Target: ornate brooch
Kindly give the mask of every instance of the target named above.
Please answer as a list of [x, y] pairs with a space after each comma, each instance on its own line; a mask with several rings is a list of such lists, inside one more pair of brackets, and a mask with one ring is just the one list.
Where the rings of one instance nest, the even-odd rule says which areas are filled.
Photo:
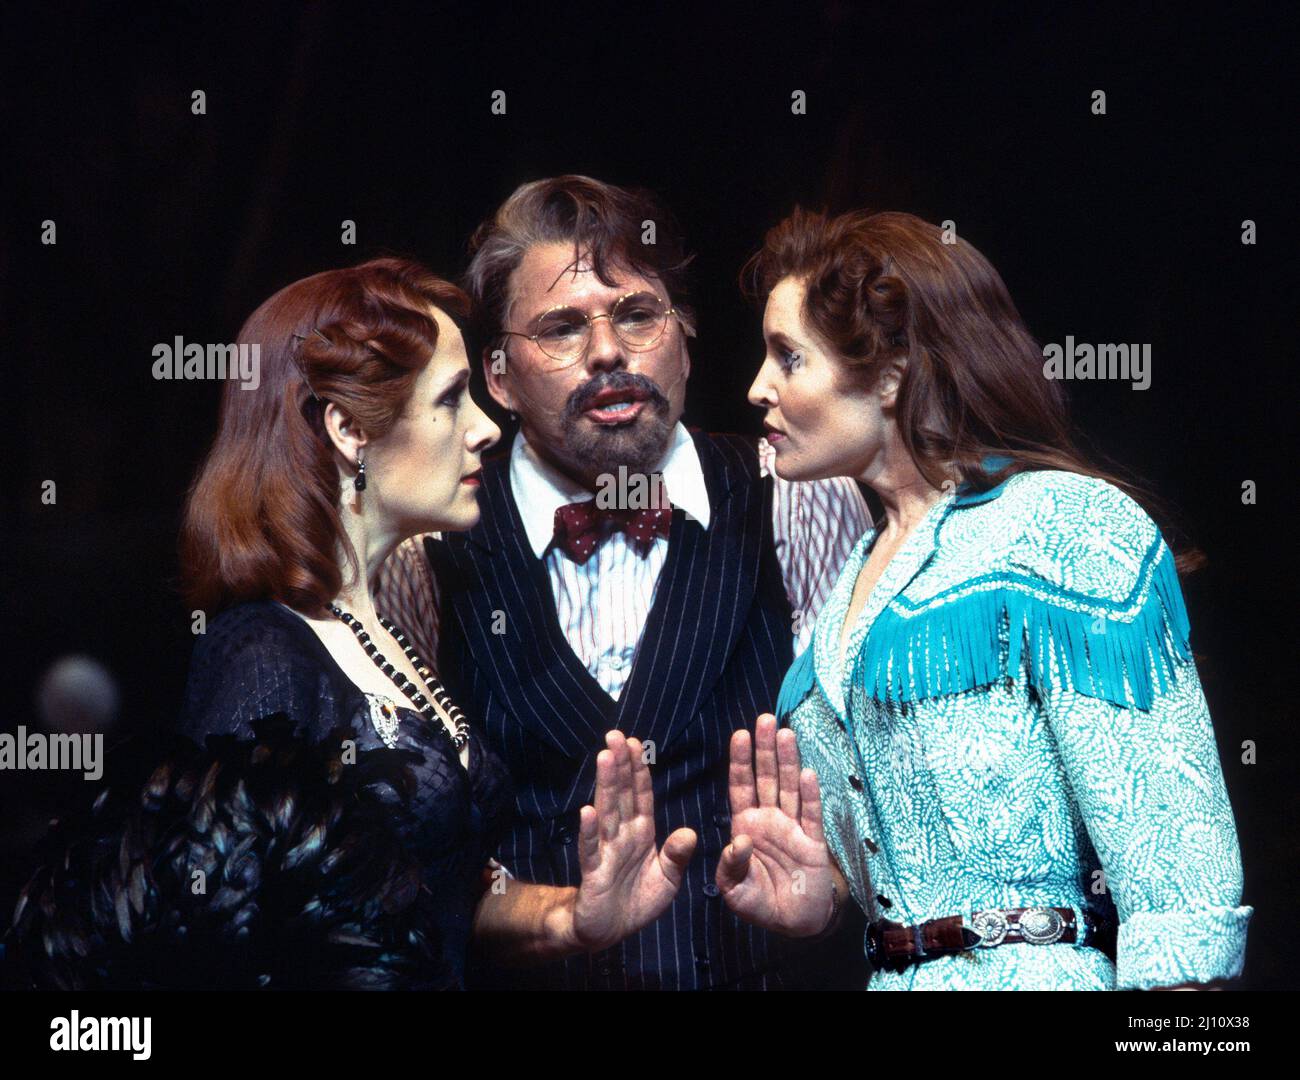
[[365, 696], [369, 706], [370, 717], [372, 725], [386, 747], [390, 749], [396, 748], [398, 741], [398, 729], [400, 721], [395, 704], [391, 699], [383, 695], [366, 692]]

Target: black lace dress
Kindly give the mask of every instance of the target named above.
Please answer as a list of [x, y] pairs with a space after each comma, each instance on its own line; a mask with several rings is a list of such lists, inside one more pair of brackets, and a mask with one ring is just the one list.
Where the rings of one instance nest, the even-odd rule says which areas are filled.
[[[182, 723], [182, 732], [202, 744], [207, 735], [231, 733], [252, 738], [251, 721], [282, 711], [309, 737], [324, 738], [335, 726], [351, 726], [361, 750], [385, 745], [373, 726], [369, 697], [348, 678], [312, 629], [295, 613], [270, 600], [238, 604], [214, 618], [196, 644], [189, 673]], [[425, 868], [425, 881], [438, 906], [442, 969], [430, 975], [429, 986], [461, 987], [472, 919], [483, 890], [483, 872], [514, 807], [506, 769], [471, 728], [468, 768], [463, 767], [451, 742], [417, 711], [399, 707], [398, 749], [418, 752], [417, 790], [407, 809], [398, 816], [399, 827]]]

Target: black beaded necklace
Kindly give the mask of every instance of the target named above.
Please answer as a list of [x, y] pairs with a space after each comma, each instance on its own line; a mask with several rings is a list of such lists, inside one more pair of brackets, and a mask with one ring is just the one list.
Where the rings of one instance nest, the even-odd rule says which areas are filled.
[[351, 629], [366, 652], [385, 675], [416, 705], [417, 709], [451, 740], [456, 751], [462, 750], [469, 740], [469, 726], [463, 714], [453, 702], [445, 689], [416, 653], [399, 628], [381, 615], [378, 621], [398, 644], [426, 684], [434, 699], [445, 711], [455, 728], [455, 735], [451, 733], [436, 712], [434, 706], [412, 681], [394, 667], [380, 652], [360, 621], [332, 603], [330, 611]]

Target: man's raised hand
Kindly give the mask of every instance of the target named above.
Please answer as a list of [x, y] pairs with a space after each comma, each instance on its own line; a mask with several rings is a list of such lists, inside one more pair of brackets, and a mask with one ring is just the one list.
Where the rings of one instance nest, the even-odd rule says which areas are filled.
[[742, 918], [757, 925], [794, 937], [814, 936], [828, 925], [834, 910], [833, 893], [834, 871], [824, 837], [818, 778], [812, 769], [801, 769], [795, 734], [787, 728], [778, 732], [774, 715], [765, 713], [757, 718], [753, 740], [746, 729], [734, 732], [730, 748], [729, 788], [732, 817], [732, 840], [721, 856], [715, 880], [727, 904]]
[[661, 850], [656, 847], [653, 791], [649, 768], [643, 760], [641, 743], [613, 730], [606, 735], [607, 748], [598, 754], [595, 805], [581, 808], [578, 844], [582, 877], [573, 908], [573, 933], [580, 947], [592, 952], [609, 947], [653, 921], [670, 905], [680, 886], [698, 839], [691, 828], [679, 828], [668, 837]]

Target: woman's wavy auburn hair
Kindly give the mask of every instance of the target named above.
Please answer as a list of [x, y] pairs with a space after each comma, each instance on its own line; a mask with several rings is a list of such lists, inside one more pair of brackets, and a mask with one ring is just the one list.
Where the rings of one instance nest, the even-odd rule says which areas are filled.
[[189, 492], [181, 532], [181, 566], [186, 597], [195, 609], [211, 612], [245, 600], [274, 598], [305, 614], [319, 614], [340, 590], [343, 576], [336, 557], [341, 546], [354, 573], [358, 557], [346, 537], [339, 512], [340, 486], [334, 448], [324, 426], [324, 404], [334, 402], [372, 438], [383, 438], [406, 408], [416, 380], [438, 345], [438, 326], [431, 307], [463, 322], [471, 307], [466, 293], [411, 260], [387, 257], [306, 277], [278, 291], [252, 314], [239, 332], [237, 343], [260, 346], [260, 385], [251, 391], [232, 381], [225, 386], [216, 438]]
[[[896, 396], [896, 419], [902, 441], [918, 469], [934, 487], [941, 487], [950, 467], [977, 490], [987, 489], [1022, 471], [1057, 468], [1110, 481], [1150, 510], [1159, 502], [1132, 482], [1092, 465], [1074, 443], [1063, 386], [1043, 375], [1043, 350], [1028, 331], [996, 269], [971, 245], [908, 213], [856, 211], [834, 216], [798, 209], [768, 232], [761, 247], [741, 272], [741, 288], [761, 305], [779, 282], [788, 277], [805, 283], [804, 319], [835, 356], [851, 385], [870, 388], [888, 360], [906, 360]], [[1199, 551], [1177, 555], [1179, 570], [1190, 571], [1204, 561]], [[981, 465], [989, 454], [1011, 459], [1004, 468], [989, 474]]]

